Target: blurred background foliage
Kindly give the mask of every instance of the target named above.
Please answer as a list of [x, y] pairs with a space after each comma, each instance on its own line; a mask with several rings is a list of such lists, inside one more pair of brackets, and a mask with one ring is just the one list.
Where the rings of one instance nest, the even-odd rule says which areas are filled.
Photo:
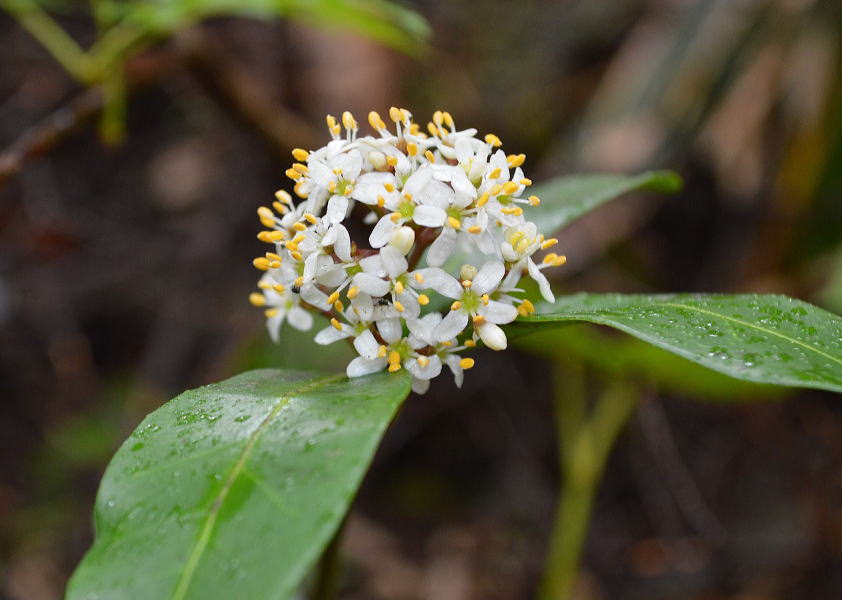
[[[323, 114], [408, 106], [420, 120], [437, 108], [449, 109], [460, 125], [498, 134], [509, 151], [527, 153], [528, 175], [538, 182], [569, 172], [673, 168], [683, 173], [686, 189], [676, 198], [638, 193], [578, 221], [559, 238], [568, 259], [557, 291], [745, 291], [789, 293], [842, 313], [842, 3], [837, 0], [575, 0], [386, 2], [382, 0], [125, 1], [0, 2], [0, 157], [0, 599], [59, 599], [66, 578], [91, 540], [90, 511], [99, 477], [112, 452], [143, 415], [180, 391], [250, 368], [279, 365], [331, 369], [346, 360], [345, 347], [314, 347], [308, 336], [288, 329], [280, 346], [269, 344], [260, 315], [245, 300], [257, 277], [248, 264], [259, 247], [254, 209], [282, 185], [291, 147], [319, 147], [326, 138]], [[559, 475], [550, 396], [575, 392], [587, 401], [620, 384], [643, 399], [606, 467], [576, 591], [578, 598], [839, 598], [842, 586], [842, 415], [831, 393], [790, 391], [740, 384], [623, 336], [580, 325], [519, 341], [514, 353], [482, 352], [461, 393], [441, 377], [426, 397], [412, 397], [387, 437], [347, 526], [341, 598], [524, 598], [534, 593], [546, 549]]]

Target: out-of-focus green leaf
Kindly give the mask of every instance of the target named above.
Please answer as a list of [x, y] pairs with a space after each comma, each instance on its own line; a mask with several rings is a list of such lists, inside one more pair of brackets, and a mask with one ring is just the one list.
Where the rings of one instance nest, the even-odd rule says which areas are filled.
[[805, 302], [783, 296], [769, 295], [656, 295], [579, 294], [561, 298], [552, 305], [542, 306], [538, 314], [518, 321], [508, 327], [512, 334], [535, 331], [550, 325], [556, 326], [581, 321], [610, 326], [707, 367], [739, 379], [761, 383], [823, 389], [842, 392], [842, 318]]
[[528, 210], [528, 219], [536, 223], [539, 230], [548, 235], [564, 227], [603, 204], [631, 191], [646, 190], [668, 193], [674, 193], [680, 190], [682, 184], [679, 175], [670, 171], [651, 171], [634, 176], [626, 176], [610, 174], [592, 174], [565, 176], [552, 179], [535, 187], [532, 192], [541, 198], [541, 205]]
[[149, 415], [117, 452], [103, 477], [95, 508], [96, 540], [70, 581], [68, 599], [168, 599], [289, 598], [341, 521], [385, 430], [410, 388], [410, 377], [404, 372], [353, 379], [296, 371], [262, 370], [249, 372], [223, 382], [186, 392]]

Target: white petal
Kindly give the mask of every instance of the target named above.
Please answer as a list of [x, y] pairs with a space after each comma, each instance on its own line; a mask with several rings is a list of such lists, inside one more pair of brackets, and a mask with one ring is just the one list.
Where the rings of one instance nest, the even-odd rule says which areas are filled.
[[345, 227], [337, 224], [330, 228], [335, 231], [335, 240], [333, 244], [334, 250], [336, 254], [342, 261], [347, 262], [351, 261], [350, 251], [351, 247], [350, 235]]
[[505, 273], [505, 268], [502, 262], [498, 261], [489, 261], [483, 265], [473, 280], [472, 290], [479, 295], [488, 294], [496, 290]]
[[554, 295], [551, 289], [549, 282], [546, 277], [530, 258], [527, 262], [527, 266], [530, 276], [537, 282], [543, 298], [548, 302], [554, 302]]
[[504, 350], [507, 346], [507, 339], [502, 329], [496, 324], [490, 322], [486, 322], [476, 327], [477, 332], [485, 345], [494, 350]]
[[428, 168], [423, 167], [419, 169], [408, 178], [403, 187], [403, 192], [409, 194], [414, 197], [421, 192], [422, 189], [431, 181], [432, 175], [432, 171]]
[[390, 215], [388, 214], [380, 218], [380, 219], [374, 227], [369, 237], [369, 242], [373, 248], [380, 248], [384, 246], [388, 243], [391, 233], [398, 225], [392, 221]]
[[346, 373], [349, 378], [358, 377], [378, 372], [384, 369], [389, 362], [384, 358], [367, 359], [363, 357], [357, 357], [350, 362], [346, 369]]
[[440, 342], [451, 340], [462, 332], [468, 324], [468, 314], [461, 310], [450, 311], [435, 328], [433, 334], [436, 340]]
[[370, 330], [366, 330], [354, 339], [353, 344], [358, 353], [365, 358], [373, 359], [377, 357], [377, 353], [379, 348], [379, 344]]
[[347, 213], [349, 205], [349, 199], [343, 195], [333, 195], [328, 202], [326, 216], [327, 221], [334, 224], [343, 221]]
[[447, 216], [446, 212], [441, 208], [433, 206], [420, 205], [415, 207], [413, 215], [413, 221], [418, 224], [427, 227], [440, 227], [445, 223]]
[[300, 294], [302, 300], [315, 307], [327, 310], [328, 306], [327, 300], [328, 296], [315, 285], [311, 283], [301, 287]]
[[417, 360], [413, 359], [407, 361], [406, 368], [416, 378], [428, 380], [438, 376], [441, 372], [442, 364], [440, 359], [437, 355], [433, 355], [428, 358], [429, 362], [426, 366], [422, 366]]
[[421, 379], [413, 377], [411, 387], [413, 392], [420, 395], [425, 394], [428, 390], [430, 386], [430, 381], [427, 379]]
[[281, 311], [276, 315], [267, 319], [266, 324], [268, 330], [271, 338], [276, 344], [279, 340], [279, 331], [284, 319], [284, 313], [285, 312]]
[[474, 155], [471, 144], [468, 138], [460, 137], [455, 142], [454, 146], [456, 157], [460, 164], [468, 164], [473, 159]]
[[287, 322], [293, 327], [301, 331], [307, 331], [312, 327], [313, 321], [313, 316], [311, 312], [306, 310], [299, 306], [295, 306], [290, 309], [287, 315]]
[[457, 388], [461, 388], [464, 377], [464, 371], [460, 363], [460, 356], [453, 354], [448, 354], [444, 359], [445, 364], [449, 367], [454, 376], [454, 381]]
[[425, 345], [434, 345], [436, 342], [433, 336], [433, 332], [434, 326], [424, 320], [415, 318], [407, 318], [406, 321], [407, 326], [411, 334], [417, 338]]
[[395, 279], [406, 272], [408, 265], [407, 261], [403, 254], [396, 248], [390, 245], [386, 245], [381, 249], [380, 254], [384, 269], [390, 278]]
[[426, 260], [430, 266], [438, 267], [445, 263], [454, 249], [456, 244], [456, 232], [452, 229], [448, 227], [443, 229], [441, 233], [432, 244], [428, 250]]
[[437, 207], [445, 210], [452, 202], [454, 198], [454, 191], [450, 186], [440, 181], [432, 180], [426, 186], [426, 187], [413, 197], [417, 204]]
[[432, 289], [445, 296], [452, 299], [457, 299], [461, 297], [463, 293], [463, 289], [458, 280], [440, 268], [436, 267], [430, 267], [416, 270], [413, 274], [420, 274], [424, 282], [419, 284], [414, 277], [410, 280], [413, 287], [424, 289]]
[[350, 328], [346, 327], [341, 331], [330, 325], [317, 333], [314, 339], [317, 344], [324, 345], [330, 344], [342, 339], [345, 339], [350, 336]]
[[386, 319], [377, 320], [377, 329], [381, 336], [387, 343], [392, 344], [398, 342], [402, 337], [403, 333], [400, 321], [398, 318], [390, 318]]
[[364, 272], [369, 273], [378, 277], [382, 277], [386, 275], [386, 272], [380, 254], [373, 254], [375, 255], [368, 256], [360, 260], [359, 264], [363, 271]]
[[492, 300], [488, 304], [481, 307], [478, 312], [492, 323], [501, 324], [509, 323], [515, 320], [518, 314], [516, 308], [512, 305]]
[[356, 274], [354, 277], [354, 284], [362, 291], [372, 296], [379, 297], [384, 296], [391, 288], [390, 282], [381, 279], [369, 273], [362, 272]]
[[316, 275], [315, 278], [319, 284], [332, 288], [336, 287], [343, 283], [347, 277], [345, 268], [340, 264], [334, 264], [319, 270]]

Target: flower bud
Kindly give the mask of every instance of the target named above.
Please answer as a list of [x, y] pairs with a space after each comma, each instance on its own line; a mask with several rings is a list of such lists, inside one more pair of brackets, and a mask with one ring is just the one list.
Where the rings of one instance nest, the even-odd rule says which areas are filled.
[[371, 151], [368, 155], [368, 159], [374, 167], [375, 169], [380, 170], [384, 168], [387, 164], [386, 160], [386, 156], [383, 152], [377, 151]]
[[413, 245], [415, 240], [415, 231], [411, 228], [406, 226], [402, 226], [397, 228], [392, 232], [389, 240], [389, 244], [400, 251], [404, 256], [409, 252]]
[[507, 339], [503, 330], [497, 325], [490, 322], [486, 321], [475, 327], [478, 334], [486, 346], [493, 350], [504, 350], [507, 346]]
[[463, 264], [460, 269], [460, 279], [463, 280], [472, 281], [477, 274], [479, 270], [474, 265], [468, 264]]

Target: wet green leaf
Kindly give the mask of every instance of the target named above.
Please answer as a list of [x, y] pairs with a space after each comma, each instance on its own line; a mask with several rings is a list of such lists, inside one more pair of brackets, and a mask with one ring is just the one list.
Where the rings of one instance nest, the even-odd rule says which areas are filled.
[[532, 191], [541, 198], [541, 205], [528, 209], [526, 213], [528, 219], [533, 221], [538, 225], [538, 229], [548, 235], [568, 225], [585, 214], [622, 195], [634, 191], [647, 190], [668, 193], [674, 193], [680, 190], [682, 184], [679, 175], [670, 171], [652, 171], [633, 176], [626, 176], [610, 174], [592, 174], [565, 176], [555, 178], [536, 186]]
[[656, 295], [579, 294], [561, 298], [554, 304], [541, 306], [538, 314], [509, 325], [509, 331], [514, 335], [580, 321], [610, 326], [702, 365], [736, 378], [761, 383], [823, 389], [842, 392], [842, 318], [805, 302], [783, 296], [771, 295]]
[[183, 393], [147, 417], [117, 452], [103, 477], [95, 507], [96, 540], [70, 581], [68, 599], [140, 599], [289, 598], [341, 522], [386, 427], [411, 388], [406, 373], [376, 375], [351, 380], [306, 372], [262, 370], [248, 372], [223, 382]]

